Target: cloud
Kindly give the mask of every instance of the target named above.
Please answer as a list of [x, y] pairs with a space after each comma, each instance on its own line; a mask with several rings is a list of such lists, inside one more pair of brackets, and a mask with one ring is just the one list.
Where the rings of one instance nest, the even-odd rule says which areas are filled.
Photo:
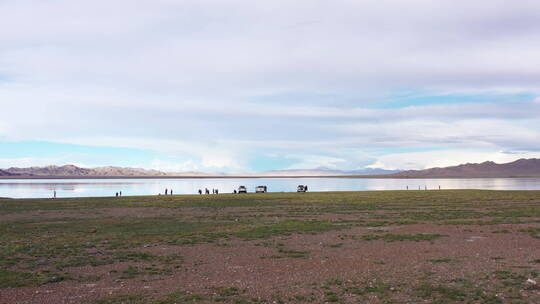
[[[9, 0], [0, 2], [0, 104], [3, 116], [0, 122], [0, 136], [13, 140], [38, 140], [89, 145], [144, 148], [168, 154], [150, 166], [207, 170], [250, 170], [249, 162], [269, 153], [285, 158], [295, 155], [293, 168], [325, 166], [336, 168], [356, 168], [385, 155], [393, 155], [404, 149], [472, 150], [477, 151], [538, 150], [540, 102], [532, 97], [524, 101], [522, 95], [537, 96], [540, 65], [537, 30], [540, 25], [540, 4], [535, 1], [518, 1], [509, 6], [506, 1], [454, 1], [440, 4], [425, 0], [364, 2], [344, 1], [270, 1], [259, 3], [242, 0], [220, 1], [191, 1], [149, 0], [133, 3], [127, 0], [82, 2], [65, 0], [43, 1], [32, 0], [24, 1]], [[399, 106], [392, 106], [403, 90], [421, 100]], [[461, 101], [464, 96], [481, 96], [483, 101]], [[463, 159], [449, 154], [453, 162]], [[435, 102], [449, 96], [446, 102]]]
[[[65, 160], [54, 158], [33, 158], [28, 157], [24, 158], [0, 158], [0, 168], [20, 167], [21, 168], [35, 166], [48, 166], [52, 164], [59, 165], [63, 165], [68, 164]], [[88, 166], [82, 163], [72, 162], [74, 163], [69, 163], [77, 166], [86, 168]]]
[[149, 168], [156, 170], [166, 172], [195, 172], [201, 169], [196, 163], [190, 160], [181, 163], [164, 161], [160, 159], [154, 159], [151, 163], [151, 167]]

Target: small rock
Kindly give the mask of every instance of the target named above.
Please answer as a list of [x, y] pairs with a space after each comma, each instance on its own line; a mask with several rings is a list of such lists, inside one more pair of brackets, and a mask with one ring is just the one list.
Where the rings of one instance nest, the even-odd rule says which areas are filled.
[[527, 279], [526, 284], [532, 286], [538, 285], [537, 284], [537, 282], [535, 280], [531, 279]]

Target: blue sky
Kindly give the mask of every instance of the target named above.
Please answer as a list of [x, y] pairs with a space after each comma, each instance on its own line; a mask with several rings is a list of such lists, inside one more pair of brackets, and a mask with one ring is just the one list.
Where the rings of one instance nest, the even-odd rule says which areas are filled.
[[367, 168], [416, 169], [490, 160], [500, 162], [540, 156], [540, 35], [540, 4], [536, 1], [448, 1], [293, 1], [177, 1], [163, 0], [133, 1], [5, 0], [0, 2], [0, 167], [75, 164], [88, 167], [111, 165], [149, 168], [167, 171], [246, 172], [286, 169], [328, 168], [346, 170]]

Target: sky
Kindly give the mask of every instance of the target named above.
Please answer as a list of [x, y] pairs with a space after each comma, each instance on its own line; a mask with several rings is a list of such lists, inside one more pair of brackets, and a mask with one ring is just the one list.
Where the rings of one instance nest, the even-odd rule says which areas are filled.
[[72, 164], [87, 167], [114, 165], [155, 169], [166, 171], [255, 172], [268, 170], [324, 168], [356, 171], [364, 168], [417, 169], [486, 161], [505, 162], [540, 156], [540, 1], [462, 0], [443, 1], [421, 0], [248, 1], [244, 0], [112, 0], [0, 0], [0, 168]]

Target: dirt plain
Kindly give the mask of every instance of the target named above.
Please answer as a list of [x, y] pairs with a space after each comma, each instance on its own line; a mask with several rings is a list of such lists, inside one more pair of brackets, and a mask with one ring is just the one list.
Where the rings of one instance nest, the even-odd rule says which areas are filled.
[[433, 190], [429, 191], [386, 191], [220, 195], [18, 200], [0, 199], [0, 303], [102, 303], [431, 303], [540, 303], [540, 191]]

